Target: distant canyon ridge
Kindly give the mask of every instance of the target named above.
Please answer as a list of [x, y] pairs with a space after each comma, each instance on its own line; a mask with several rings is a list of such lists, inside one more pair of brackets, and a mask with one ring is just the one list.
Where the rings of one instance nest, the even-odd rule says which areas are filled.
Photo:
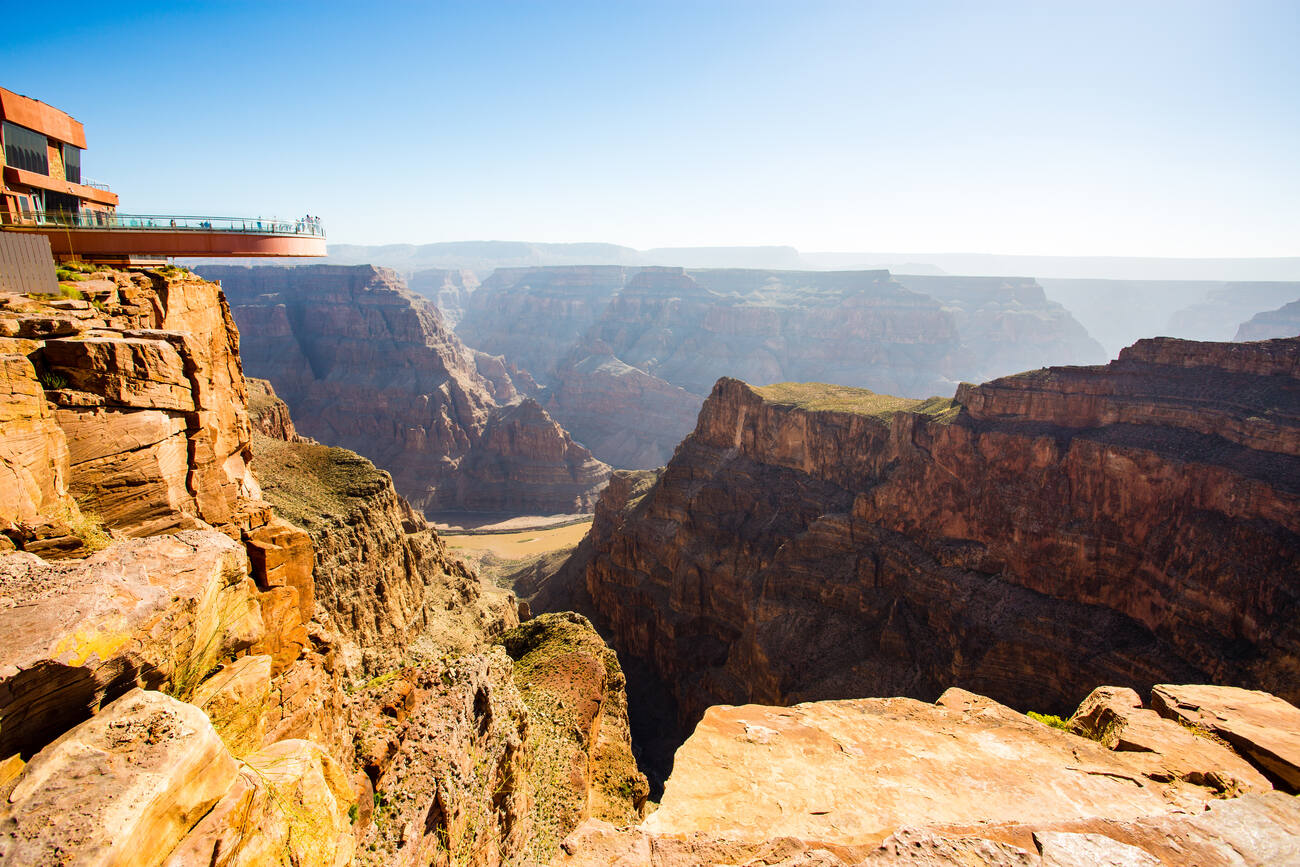
[[1050, 363], [1079, 364], [1104, 362], [1106, 352], [1061, 305], [1048, 300], [1035, 280], [1019, 278], [894, 277], [885, 271], [796, 271], [590, 266], [498, 270], [474, 290], [462, 293], [463, 272], [423, 272], [417, 285], [447, 303], [464, 298], [456, 332], [466, 343], [528, 373], [544, 389], [536, 393], [546, 410], [599, 458], [619, 468], [649, 468], [665, 464], [682, 438], [693, 428], [701, 405], [718, 377], [733, 376], [752, 382], [819, 381], [914, 397], [951, 394], [960, 381], [977, 382]]

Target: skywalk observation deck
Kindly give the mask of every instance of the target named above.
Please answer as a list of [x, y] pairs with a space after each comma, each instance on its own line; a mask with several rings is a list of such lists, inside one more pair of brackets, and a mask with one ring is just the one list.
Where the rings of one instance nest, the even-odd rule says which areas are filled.
[[45, 235], [56, 257], [107, 261], [178, 257], [309, 257], [326, 255], [326, 236], [319, 220], [165, 215], [140, 215], [86, 210], [80, 213], [49, 213], [4, 217], [0, 224], [2, 230]]

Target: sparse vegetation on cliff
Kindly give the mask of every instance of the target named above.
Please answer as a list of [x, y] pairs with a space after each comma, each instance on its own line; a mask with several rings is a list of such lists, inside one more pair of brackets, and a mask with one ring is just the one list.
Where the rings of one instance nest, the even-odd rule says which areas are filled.
[[875, 393], [867, 389], [823, 383], [786, 382], [754, 388], [755, 392], [769, 402], [812, 412], [825, 411], [868, 415], [887, 421], [895, 412], [906, 411], [922, 413], [945, 421], [955, 415], [959, 408], [952, 399], [935, 397], [922, 400]]
[[1026, 715], [1030, 718], [1045, 725], [1064, 731], [1073, 733], [1073, 729], [1069, 721], [1063, 718], [1058, 715], [1044, 714], [1033, 711], [1028, 711]]

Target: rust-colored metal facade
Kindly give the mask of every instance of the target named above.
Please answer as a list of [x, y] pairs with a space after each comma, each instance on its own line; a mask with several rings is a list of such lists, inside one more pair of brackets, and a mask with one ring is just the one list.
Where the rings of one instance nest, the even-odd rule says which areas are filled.
[[0, 120], [17, 126], [44, 139], [48, 172], [44, 173], [8, 164], [6, 154], [9, 142], [4, 141], [5, 127], [0, 124], [0, 161], [4, 161], [3, 170], [4, 197], [0, 210], [6, 223], [18, 223], [34, 221], [47, 209], [44, 204], [49, 192], [75, 203], [73, 210], [92, 212], [96, 211], [113, 212], [118, 204], [118, 196], [108, 190], [82, 183], [80, 177], [69, 178], [64, 159], [65, 145], [84, 151], [86, 143], [83, 125], [66, 113], [37, 100], [0, 88]]
[[0, 291], [22, 293], [57, 294], [59, 290], [54, 263], [48, 239], [40, 235], [9, 232], [0, 232]]

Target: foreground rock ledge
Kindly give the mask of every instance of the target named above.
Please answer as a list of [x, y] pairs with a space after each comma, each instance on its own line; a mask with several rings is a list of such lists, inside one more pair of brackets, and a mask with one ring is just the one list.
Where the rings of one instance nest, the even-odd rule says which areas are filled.
[[136, 689], [35, 756], [0, 812], [0, 861], [7, 865], [100, 864], [127, 867], [157, 863], [234, 783], [238, 768], [202, 710], [159, 693]]
[[[1018, 865], [1022, 867], [1057, 865], [1300, 865], [1300, 799], [1276, 790], [1230, 748], [1144, 710], [1133, 691], [1101, 686], [1081, 707], [1074, 720], [1078, 725], [1101, 723], [1106, 744], [1043, 724], [987, 698], [951, 688], [934, 705], [903, 698], [827, 701], [784, 707], [751, 705], [712, 707], [678, 753], [660, 808], [638, 827], [621, 830], [606, 822], [588, 820], [563, 842], [556, 865], [620, 864], [625, 867], [689, 865]], [[1246, 706], [1234, 688], [1161, 686], [1161, 695], [1197, 695], [1202, 708]], [[1224, 797], [1225, 779], [1248, 791], [1240, 797]], [[1097, 710], [1107, 706], [1123, 719], [1107, 721]], [[1187, 737], [1205, 741], [1206, 749], [1189, 749]]]

